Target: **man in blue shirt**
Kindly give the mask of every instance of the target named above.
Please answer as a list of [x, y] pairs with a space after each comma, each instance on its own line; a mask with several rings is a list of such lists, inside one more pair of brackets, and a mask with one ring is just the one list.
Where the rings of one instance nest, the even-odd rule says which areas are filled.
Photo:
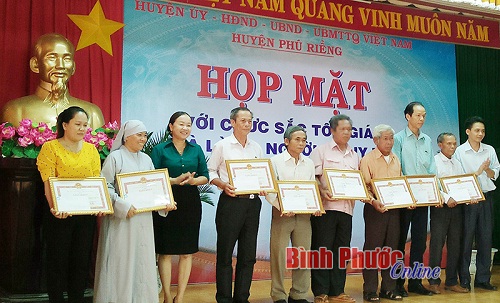
[[[424, 106], [419, 102], [411, 102], [405, 107], [404, 114], [408, 124], [406, 128], [397, 133], [394, 137], [393, 153], [397, 155], [401, 162], [403, 175], [436, 175], [436, 168], [432, 146], [432, 142], [429, 136], [419, 131], [425, 122], [426, 114]], [[398, 249], [404, 253], [409, 228], [411, 223], [411, 235], [410, 266], [414, 266], [414, 262], [423, 263], [423, 255], [426, 249], [427, 229], [429, 207], [419, 207], [414, 209], [401, 209], [400, 218], [400, 237]], [[425, 288], [422, 284], [421, 279], [409, 279], [408, 286], [408, 291], [423, 295], [432, 295], [432, 292]], [[409, 296], [404, 287], [405, 279], [399, 279], [397, 289], [403, 297]]]

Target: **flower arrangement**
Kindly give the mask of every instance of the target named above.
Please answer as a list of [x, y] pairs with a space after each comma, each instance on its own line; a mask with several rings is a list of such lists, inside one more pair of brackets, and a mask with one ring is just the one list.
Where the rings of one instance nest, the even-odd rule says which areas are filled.
[[[49, 127], [45, 122], [34, 123], [29, 119], [23, 119], [18, 127], [14, 127], [11, 123], [7, 122], [0, 124], [0, 142], [1, 152], [3, 157], [27, 158], [35, 159], [38, 155], [42, 145], [46, 142], [56, 138], [56, 127]], [[114, 138], [119, 128], [117, 121], [107, 124], [100, 128], [93, 130], [89, 128], [84, 138], [85, 141], [95, 145], [99, 152], [101, 159], [105, 159], [109, 153]]]

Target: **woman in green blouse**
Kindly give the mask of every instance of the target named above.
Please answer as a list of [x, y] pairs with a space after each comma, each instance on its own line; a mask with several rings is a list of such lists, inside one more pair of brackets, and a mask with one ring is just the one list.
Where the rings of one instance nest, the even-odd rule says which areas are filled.
[[[192, 254], [198, 251], [199, 232], [201, 219], [201, 200], [197, 186], [208, 183], [208, 171], [204, 154], [200, 146], [186, 140], [190, 137], [192, 124], [191, 117], [185, 112], [176, 112], [171, 117], [168, 125], [169, 137], [168, 141], [153, 147], [152, 158], [155, 168], [167, 168], [170, 176], [174, 198], [177, 204], [177, 210], [169, 213], [165, 218], [154, 212], [153, 217], [155, 237], [155, 248], [158, 258], [160, 276], [163, 286], [165, 303], [182, 303], [191, 270], [192, 260]], [[179, 255], [178, 291], [176, 296], [173, 300], [170, 290], [171, 278], [171, 255]]]

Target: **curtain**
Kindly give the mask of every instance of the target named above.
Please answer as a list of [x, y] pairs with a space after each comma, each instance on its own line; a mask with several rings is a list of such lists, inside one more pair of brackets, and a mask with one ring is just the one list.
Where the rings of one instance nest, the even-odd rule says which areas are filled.
[[[98, 0], [1, 0], [0, 5], [0, 64], [0, 107], [12, 99], [32, 94], [39, 82], [38, 75], [30, 71], [29, 60], [32, 55], [32, 47], [40, 35], [53, 32], [59, 33], [67, 37], [76, 47], [82, 31], [69, 18], [67, 14], [88, 15]], [[76, 71], [69, 81], [69, 91], [72, 96], [92, 102], [101, 108], [105, 121], [119, 121], [121, 112], [121, 85], [123, 28], [111, 35], [113, 51], [113, 57], [95, 44], [75, 52]], [[123, 23], [123, 0], [100, 0], [106, 18]]]
[[[500, 157], [500, 91], [500, 50], [481, 48], [466, 46], [456, 46], [457, 83], [459, 116], [460, 126], [460, 143], [466, 142], [467, 138], [465, 131], [464, 123], [467, 118], [475, 115], [480, 116], [485, 120], [486, 134], [483, 142], [493, 146], [496, 150], [498, 156]], [[500, 179], [495, 182], [497, 189], [494, 193], [494, 219], [495, 225], [493, 231], [493, 247], [500, 248]], [[500, 257], [498, 253], [495, 258], [496, 262], [500, 263]]]

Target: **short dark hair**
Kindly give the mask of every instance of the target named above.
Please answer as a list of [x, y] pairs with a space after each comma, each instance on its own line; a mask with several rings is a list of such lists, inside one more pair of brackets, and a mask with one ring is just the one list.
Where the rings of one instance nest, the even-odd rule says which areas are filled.
[[236, 120], [236, 118], [239, 112], [242, 111], [246, 111], [250, 113], [253, 119], [253, 114], [248, 108], [244, 107], [238, 107], [233, 109], [232, 109], [230, 113], [230, 119], [232, 120]]
[[347, 120], [350, 124], [351, 126], [353, 125], [352, 121], [350, 117], [344, 114], [338, 114], [340, 115], [336, 115], [330, 118], [329, 123], [331, 129], [336, 130], [336, 128], [338, 125], [339, 121], [343, 120]]
[[170, 125], [171, 123], [173, 125], [177, 119], [181, 116], [186, 115], [191, 118], [191, 116], [186, 112], [182, 111], [178, 111], [171, 115], [169, 122], [167, 126], [167, 136], [171, 136], [171, 132]]
[[297, 125], [295, 126], [292, 125], [292, 126], [287, 127], [286, 131], [284, 133], [284, 139], [292, 140], [291, 139], [291, 137], [293, 133], [299, 131], [303, 131], [306, 135], [306, 140], [307, 138], [307, 134], [306, 130], [302, 127]]
[[414, 107], [417, 106], [421, 106], [425, 108], [423, 104], [421, 102], [415, 101], [410, 103], [405, 107], [404, 114], [406, 119], [406, 114], [412, 116], [412, 115], [414, 111]]
[[67, 123], [74, 118], [76, 114], [80, 112], [84, 113], [87, 117], [88, 120], [89, 116], [86, 111], [82, 108], [77, 106], [72, 106], [66, 109], [58, 115], [56, 124], [57, 132], [56, 138], [60, 138], [64, 137], [65, 132], [63, 127], [63, 123]]
[[447, 136], [452, 136], [456, 138], [456, 136], [452, 133], [448, 132], [444, 132], [440, 134], [439, 134], [437, 138], [437, 142], [438, 144], [443, 142], [444, 141], [444, 137]]
[[485, 125], [484, 119], [478, 116], [474, 116], [467, 118], [465, 122], [465, 129], [472, 129], [473, 124], [476, 123], [483, 123], [481, 124]]

